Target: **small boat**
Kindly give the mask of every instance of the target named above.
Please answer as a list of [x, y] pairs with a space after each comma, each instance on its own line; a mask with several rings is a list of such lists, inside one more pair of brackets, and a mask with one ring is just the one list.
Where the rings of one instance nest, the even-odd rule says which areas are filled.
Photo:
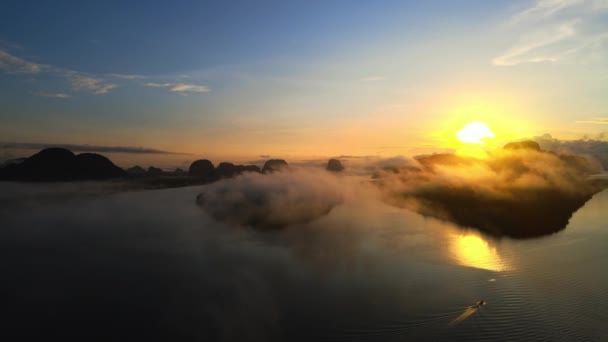
[[469, 306], [456, 318], [452, 321], [451, 321], [449, 325], [452, 326], [457, 324], [463, 321], [478, 311], [481, 307], [482, 306], [488, 304], [483, 300], [479, 300], [481, 301], [478, 301], [474, 304]]
[[486, 305], [486, 302], [483, 300], [481, 300], [477, 302], [473, 305], [470, 307], [477, 308], [478, 308], [484, 305]]

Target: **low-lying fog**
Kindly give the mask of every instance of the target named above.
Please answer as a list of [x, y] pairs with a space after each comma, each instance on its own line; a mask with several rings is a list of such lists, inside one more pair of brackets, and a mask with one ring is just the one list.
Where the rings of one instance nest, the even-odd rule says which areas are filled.
[[[0, 251], [3, 293], [8, 294], [3, 306], [9, 317], [1, 334], [16, 339], [60, 337], [69, 340], [210, 340], [226, 341], [267, 340], [417, 340], [550, 339], [597, 339], [606, 335], [608, 277], [605, 268], [608, 219], [603, 209], [608, 202], [608, 192], [598, 194], [574, 215], [567, 229], [544, 238], [529, 240], [496, 239], [384, 203], [377, 187], [365, 177], [331, 174], [322, 170], [295, 170], [284, 174], [250, 175], [205, 186], [124, 193], [113, 183], [30, 184], [0, 183]], [[488, 304], [471, 309], [481, 299]], [[252, 222], [269, 224], [251, 227]]]

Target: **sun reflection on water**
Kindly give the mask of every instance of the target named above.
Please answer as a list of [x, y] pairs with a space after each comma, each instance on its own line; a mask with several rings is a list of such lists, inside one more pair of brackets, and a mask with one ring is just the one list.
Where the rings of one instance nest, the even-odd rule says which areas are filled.
[[478, 235], [471, 233], [465, 234], [455, 234], [450, 241], [450, 250], [454, 258], [458, 264], [465, 266], [495, 271], [505, 271], [509, 269], [509, 266], [498, 253], [495, 247], [490, 246], [487, 241]]

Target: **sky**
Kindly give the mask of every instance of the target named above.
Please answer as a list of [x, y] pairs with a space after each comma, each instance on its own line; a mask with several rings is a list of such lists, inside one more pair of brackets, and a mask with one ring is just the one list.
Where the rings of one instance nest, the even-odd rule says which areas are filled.
[[432, 150], [457, 148], [456, 132], [470, 121], [484, 122], [495, 134], [492, 144], [547, 134], [559, 139], [604, 136], [608, 122], [608, 0], [478, 1], [170, 1], [4, 1], [0, 6], [0, 143], [87, 145], [177, 152], [224, 159], [265, 156], [298, 157], [352, 155], [410, 155]]

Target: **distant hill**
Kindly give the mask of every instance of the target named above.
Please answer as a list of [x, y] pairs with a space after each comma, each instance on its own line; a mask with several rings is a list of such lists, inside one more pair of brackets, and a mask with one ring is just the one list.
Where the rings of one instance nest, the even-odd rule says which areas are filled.
[[581, 207], [596, 193], [606, 186], [599, 180], [589, 180], [589, 176], [598, 173], [601, 168], [595, 161], [584, 156], [560, 154], [544, 151], [533, 141], [512, 142], [481, 159], [450, 154], [436, 154], [415, 158], [420, 167], [406, 167], [384, 170], [375, 175], [375, 183], [385, 191], [387, 203], [412, 209], [420, 214], [452, 222], [464, 227], [475, 228], [492, 235], [519, 238], [529, 238], [554, 233], [566, 227], [573, 213]]
[[99, 180], [123, 177], [127, 176], [127, 172], [113, 164], [108, 158], [99, 154], [91, 153], [84, 153], [76, 155], [72, 152], [63, 148], [46, 148], [19, 163], [13, 163], [1, 168], [0, 169], [0, 180], [23, 181], [64, 181], [87, 180]]

